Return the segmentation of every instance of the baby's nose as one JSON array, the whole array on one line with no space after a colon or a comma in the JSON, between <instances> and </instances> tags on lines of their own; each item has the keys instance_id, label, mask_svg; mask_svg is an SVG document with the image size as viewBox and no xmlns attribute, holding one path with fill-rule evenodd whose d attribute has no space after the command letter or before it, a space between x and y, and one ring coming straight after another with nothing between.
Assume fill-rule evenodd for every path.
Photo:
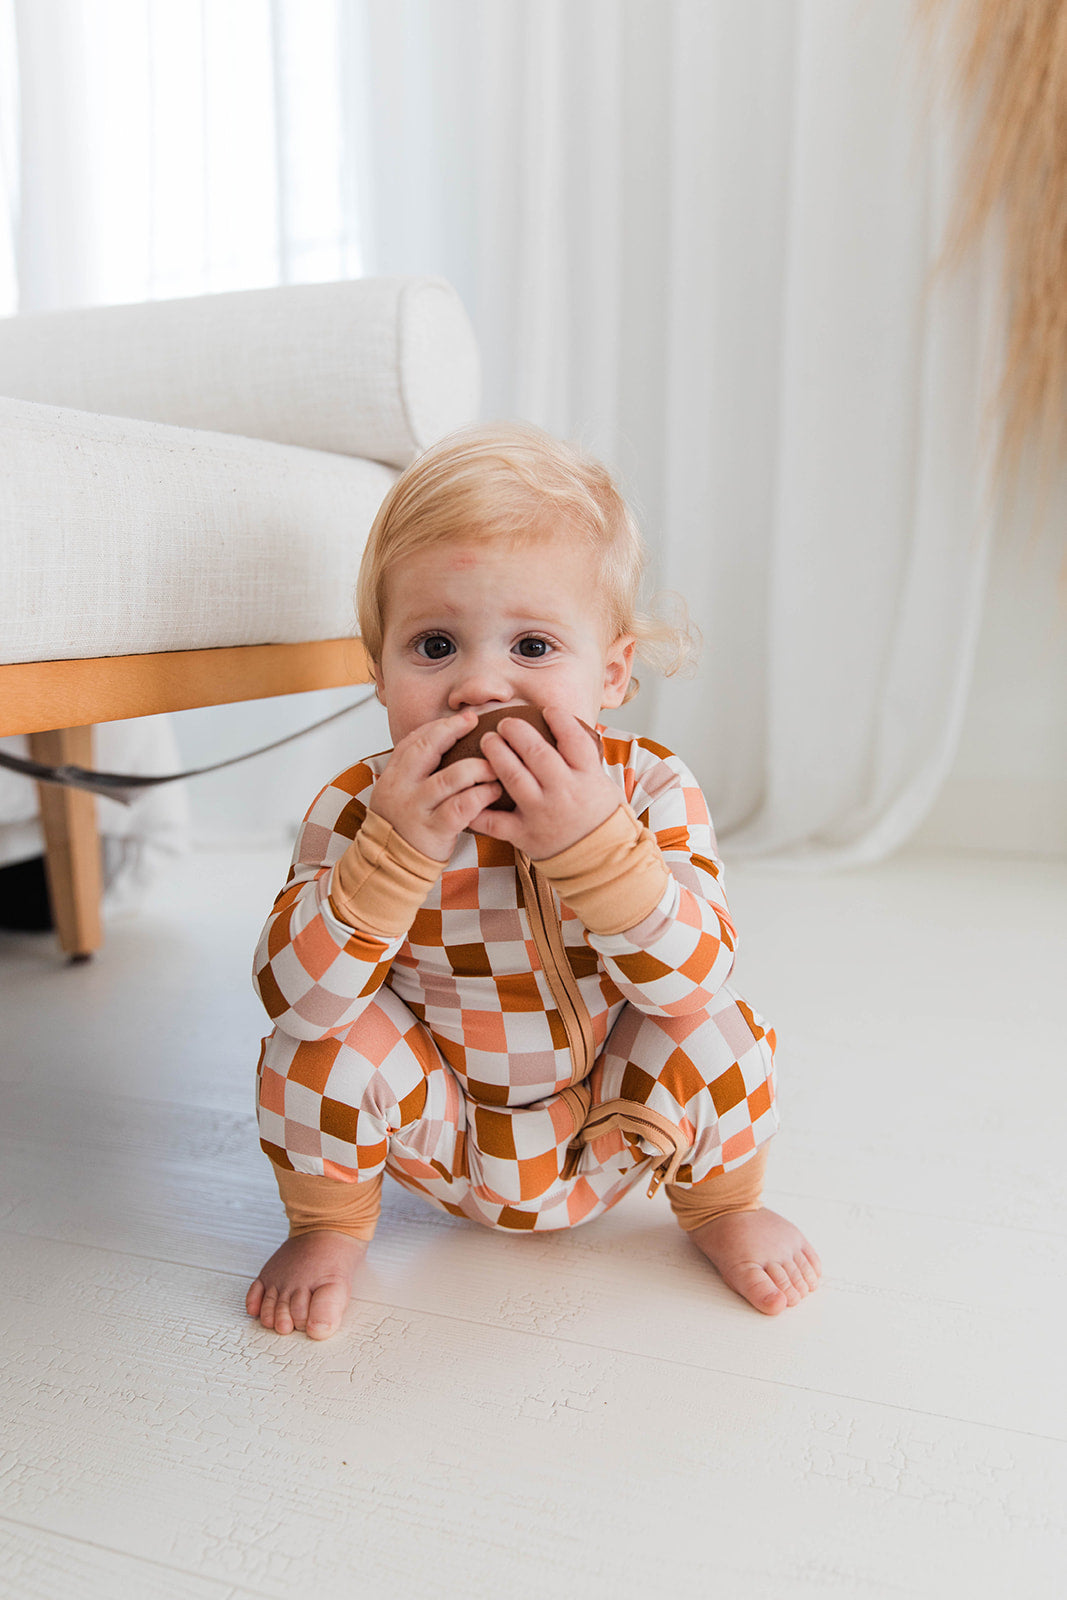
<instances>
[{"instance_id":1,"label":"baby's nose","mask_svg":"<svg viewBox=\"0 0 1067 1600\"><path fill-rule=\"evenodd\" d=\"M456 711L474 708L480 710L508 702L516 698L509 674L501 667L491 663L482 662L472 666L458 677L449 694L449 708Z\"/></svg>"}]
</instances>

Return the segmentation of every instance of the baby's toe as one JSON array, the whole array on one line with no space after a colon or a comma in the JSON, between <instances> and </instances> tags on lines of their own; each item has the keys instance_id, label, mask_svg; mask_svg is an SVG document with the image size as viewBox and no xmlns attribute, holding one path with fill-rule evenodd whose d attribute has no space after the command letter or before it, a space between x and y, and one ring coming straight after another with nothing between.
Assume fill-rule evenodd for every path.
<instances>
[{"instance_id":1,"label":"baby's toe","mask_svg":"<svg viewBox=\"0 0 1067 1600\"><path fill-rule=\"evenodd\" d=\"M270 1328L274 1327L278 1297L278 1289L274 1286L266 1286L260 1298L259 1319L263 1327Z\"/></svg>"},{"instance_id":2,"label":"baby's toe","mask_svg":"<svg viewBox=\"0 0 1067 1600\"><path fill-rule=\"evenodd\" d=\"M795 1292L798 1301L806 1297L809 1292L809 1286L798 1258L790 1258L783 1263L792 1287Z\"/></svg>"},{"instance_id":3,"label":"baby's toe","mask_svg":"<svg viewBox=\"0 0 1067 1600\"><path fill-rule=\"evenodd\" d=\"M322 1285L312 1294L306 1320L306 1331L309 1338L322 1340L329 1337L338 1329L350 1293L344 1284L335 1282Z\"/></svg>"},{"instance_id":4,"label":"baby's toe","mask_svg":"<svg viewBox=\"0 0 1067 1600\"><path fill-rule=\"evenodd\" d=\"M306 1325L309 1305L311 1298L311 1290L304 1286L300 1286L293 1291L289 1300L289 1314L295 1329L302 1331Z\"/></svg>"},{"instance_id":5,"label":"baby's toe","mask_svg":"<svg viewBox=\"0 0 1067 1600\"><path fill-rule=\"evenodd\" d=\"M768 1270L756 1263L741 1264L735 1271L722 1274L726 1282L756 1309L767 1315L776 1315L785 1309L790 1302L783 1287L776 1283Z\"/></svg>"},{"instance_id":6,"label":"baby's toe","mask_svg":"<svg viewBox=\"0 0 1067 1600\"><path fill-rule=\"evenodd\" d=\"M276 1286L268 1286L263 1294L259 1317L262 1326L281 1334L293 1332L293 1325L289 1307L289 1298L287 1293L279 1290Z\"/></svg>"},{"instance_id":7,"label":"baby's toe","mask_svg":"<svg viewBox=\"0 0 1067 1600\"><path fill-rule=\"evenodd\" d=\"M246 1295L245 1307L247 1313L254 1318L259 1316L264 1294L264 1285L261 1279L257 1278L250 1287Z\"/></svg>"},{"instance_id":8,"label":"baby's toe","mask_svg":"<svg viewBox=\"0 0 1067 1600\"><path fill-rule=\"evenodd\" d=\"M813 1291L817 1287L821 1274L821 1265L817 1257L809 1247L797 1254L796 1263L809 1291Z\"/></svg>"},{"instance_id":9,"label":"baby's toe","mask_svg":"<svg viewBox=\"0 0 1067 1600\"><path fill-rule=\"evenodd\" d=\"M790 1264L784 1261L774 1261L765 1264L765 1271L779 1290L784 1294L786 1305L790 1307L795 1306L803 1296L794 1281L790 1268Z\"/></svg>"}]
</instances>

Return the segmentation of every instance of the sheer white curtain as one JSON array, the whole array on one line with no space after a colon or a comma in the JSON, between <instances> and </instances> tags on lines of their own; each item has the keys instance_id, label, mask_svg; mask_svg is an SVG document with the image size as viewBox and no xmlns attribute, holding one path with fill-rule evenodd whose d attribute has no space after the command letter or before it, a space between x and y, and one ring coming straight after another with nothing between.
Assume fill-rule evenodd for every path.
<instances>
[{"instance_id":1,"label":"sheer white curtain","mask_svg":"<svg viewBox=\"0 0 1067 1600\"><path fill-rule=\"evenodd\" d=\"M88 303L114 303L359 275L362 269L355 232L358 201L351 132L342 125L350 99L343 80L341 0L0 0L0 47L7 87L5 158L11 223L5 310L32 310Z\"/></svg>"},{"instance_id":2,"label":"sheer white curtain","mask_svg":"<svg viewBox=\"0 0 1067 1600\"><path fill-rule=\"evenodd\" d=\"M482 336L488 406L581 439L616 466L638 502L663 583L684 593L706 642L697 679L646 684L634 709L643 726L685 754L702 777L731 850L801 863L869 860L896 847L922 818L946 774L959 729L979 620L992 516L980 427L998 356L989 261L956 281L929 283L953 196L954 118L928 86L921 43L900 0L538 0L368 0L367 21L375 179L367 250L376 271L434 266L458 284Z\"/></svg>"},{"instance_id":3,"label":"sheer white curtain","mask_svg":"<svg viewBox=\"0 0 1067 1600\"><path fill-rule=\"evenodd\" d=\"M0 0L0 204L0 313L180 296L273 284L360 276L357 234L358 184L351 154L359 148L358 98L345 93L342 43L344 23L335 0ZM97 805L109 864L109 910L136 899L160 855L181 847L189 833L189 805L195 833L230 839L276 840L299 818L310 792L284 753L228 774L148 792L129 810L105 800ZM108 724L97 730L96 762L107 769L172 772L251 749L348 702L351 692ZM35 855L41 847L34 786L15 775L0 773L0 863ZM308 742L323 772L342 764L323 734ZM25 755L25 740L10 740L7 749Z\"/></svg>"},{"instance_id":4,"label":"sheer white curtain","mask_svg":"<svg viewBox=\"0 0 1067 1600\"><path fill-rule=\"evenodd\" d=\"M956 743L980 613L992 516L980 422L998 358L989 261L954 281L929 283L953 193L954 141L948 109L927 94L905 0L238 0L5 0L17 17L22 193L10 256L18 297L10 307L158 296L355 273L442 272L462 293L482 342L487 415L527 417L585 444L617 469L654 548L657 583L683 592L706 642L697 678L662 683L648 670L628 719L681 751L704 781L729 851L835 864L877 857L903 841L935 797ZM231 814L239 813L239 785L262 784L262 771L235 770Z\"/></svg>"},{"instance_id":5,"label":"sheer white curtain","mask_svg":"<svg viewBox=\"0 0 1067 1600\"><path fill-rule=\"evenodd\" d=\"M349 21L333 0L0 0L0 271L0 313L148 299L360 275L357 154L363 150L359 95L347 93ZM354 728L346 721L288 752L187 785L149 791L129 810L104 800L97 805L109 861L109 910L136 899L159 854L179 847L189 833L189 804L194 834L237 842L277 842L300 817L316 776L342 766ZM351 701L349 690L105 725L96 738L97 765L128 771L174 771L254 749ZM0 772L0 863L40 852L34 785ZM5 741L12 754L26 754L26 741ZM369 742L381 748L381 730L375 727Z\"/></svg>"}]
</instances>

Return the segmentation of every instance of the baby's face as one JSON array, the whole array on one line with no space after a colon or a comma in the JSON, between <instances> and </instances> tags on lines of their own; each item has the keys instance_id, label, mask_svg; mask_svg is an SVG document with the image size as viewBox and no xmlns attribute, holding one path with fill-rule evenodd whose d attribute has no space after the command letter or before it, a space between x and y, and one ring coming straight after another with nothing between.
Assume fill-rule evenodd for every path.
<instances>
[{"instance_id":1,"label":"baby's face","mask_svg":"<svg viewBox=\"0 0 1067 1600\"><path fill-rule=\"evenodd\" d=\"M394 744L423 724L469 708L479 713L511 704L561 707L593 725L601 708L621 705L629 682L634 642L628 634L611 639L598 598L593 557L562 535L519 549L496 549L484 544L439 545L396 562L386 580L383 645L375 676Z\"/></svg>"}]
</instances>

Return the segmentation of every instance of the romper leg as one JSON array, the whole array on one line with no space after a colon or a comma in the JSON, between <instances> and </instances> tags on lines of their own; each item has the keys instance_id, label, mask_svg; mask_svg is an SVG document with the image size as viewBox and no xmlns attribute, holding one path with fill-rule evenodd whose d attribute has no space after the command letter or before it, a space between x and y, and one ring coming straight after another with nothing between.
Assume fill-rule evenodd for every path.
<instances>
[{"instance_id":1,"label":"romper leg","mask_svg":"<svg viewBox=\"0 0 1067 1600\"><path fill-rule=\"evenodd\" d=\"M277 1167L354 1183L380 1178L388 1160L403 1154L413 1174L447 1178L459 1163L466 1122L465 1105L456 1080L418 1019L386 987L346 1032L331 1040L299 1041L276 1030L263 1044L257 1099L261 1147Z\"/></svg>"},{"instance_id":2,"label":"romper leg","mask_svg":"<svg viewBox=\"0 0 1067 1600\"><path fill-rule=\"evenodd\" d=\"M778 1130L774 1080L774 1034L745 1003L724 986L706 1011L673 1017L653 1016L625 1005L608 1038L593 1074L594 1105L588 1121L588 1154L583 1156L580 1171L591 1156L603 1160L623 1141L653 1161L660 1177L667 1176L673 1185L693 1185L740 1166ZM626 1107L653 1113L647 1136L636 1123L627 1127ZM603 1131L596 1130L599 1107Z\"/></svg>"},{"instance_id":3,"label":"romper leg","mask_svg":"<svg viewBox=\"0 0 1067 1600\"><path fill-rule=\"evenodd\" d=\"M383 1171L443 1209L489 1226L521 1229L566 1226L575 1218L567 1206L567 1188L559 1173L590 1104L587 1086L568 1088L528 1106L490 1107L471 1100L423 1025L386 986L352 1026L333 1040L299 1041L277 1030L264 1042L258 1077L258 1114L261 1146L276 1168L288 1210L291 1198L306 1215L296 1225L306 1231L314 1206L314 1188L284 1183L291 1172L361 1186L380 1182ZM373 1207L367 1202L365 1224L360 1236L370 1238ZM339 1215L350 1209L342 1195L329 1201ZM540 1216L554 1204L559 1215Z\"/></svg>"}]
</instances>

